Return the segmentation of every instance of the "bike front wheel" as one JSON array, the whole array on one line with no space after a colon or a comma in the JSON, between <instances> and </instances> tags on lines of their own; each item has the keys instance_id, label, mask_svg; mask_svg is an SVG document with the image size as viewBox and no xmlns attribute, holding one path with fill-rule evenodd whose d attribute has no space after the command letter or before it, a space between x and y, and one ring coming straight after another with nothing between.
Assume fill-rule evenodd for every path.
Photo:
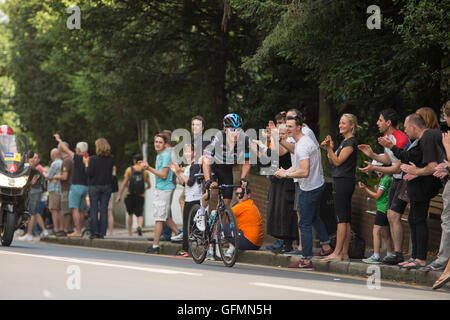
<instances>
[{"instance_id":1,"label":"bike front wheel","mask_svg":"<svg viewBox=\"0 0 450 320\"><path fill-rule=\"evenodd\" d=\"M238 257L239 245L239 236L237 222L236 218L231 208L228 207L227 206L219 217L220 221L218 221L219 230L218 235L219 248L221 257L224 264L228 267L232 267L235 263Z\"/></svg>"}]
</instances>

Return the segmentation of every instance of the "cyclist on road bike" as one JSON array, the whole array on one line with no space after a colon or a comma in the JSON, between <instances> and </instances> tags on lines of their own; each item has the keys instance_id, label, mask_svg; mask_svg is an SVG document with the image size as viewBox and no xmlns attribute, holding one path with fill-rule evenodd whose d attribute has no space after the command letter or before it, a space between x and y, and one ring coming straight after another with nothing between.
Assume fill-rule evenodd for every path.
<instances>
[{"instance_id":1,"label":"cyclist on road bike","mask_svg":"<svg viewBox=\"0 0 450 320\"><path fill-rule=\"evenodd\" d=\"M212 139L210 144L205 148L204 155L203 169L205 181L205 188L209 189L212 186L224 184L233 185L233 164L242 164L240 183L242 187L246 187L248 183L247 178L250 168L250 138L243 132L242 123L242 118L238 115L234 113L230 113L225 116L223 120L223 131L219 131ZM224 202L226 206L230 206L233 193L233 188L224 190ZM212 174L217 178L217 183L211 179ZM214 195L218 190L213 190Z\"/></svg>"},{"instance_id":2,"label":"cyclist on road bike","mask_svg":"<svg viewBox=\"0 0 450 320\"><path fill-rule=\"evenodd\" d=\"M242 186L246 187L248 183L247 176L250 170L250 138L243 132L242 125L242 120L240 116L234 113L230 113L225 116L223 120L223 131L219 131L212 139L211 143L205 149L205 161L203 165L203 169L206 183L204 187L208 188L214 183L211 179L211 173L215 174L218 184L233 184L233 173L232 171L233 165L238 163L242 164L241 177L240 181ZM231 202L233 190L230 188L224 192L224 200L226 205L229 206Z\"/></svg>"}]
</instances>

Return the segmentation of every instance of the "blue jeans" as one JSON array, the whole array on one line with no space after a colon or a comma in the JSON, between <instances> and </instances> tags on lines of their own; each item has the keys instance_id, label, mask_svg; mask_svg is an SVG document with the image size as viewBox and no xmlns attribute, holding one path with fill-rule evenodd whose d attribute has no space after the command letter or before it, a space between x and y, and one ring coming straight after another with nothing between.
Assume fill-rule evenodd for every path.
<instances>
[{"instance_id":1,"label":"blue jeans","mask_svg":"<svg viewBox=\"0 0 450 320\"><path fill-rule=\"evenodd\" d=\"M298 199L300 215L299 227L301 232L301 238L303 257L307 259L311 259L313 255L312 250L313 241L312 232L312 226L316 231L321 244L329 244L330 240L324 224L320 217L318 207L321 195L324 189L324 185L316 189L309 191L300 190L299 199Z\"/></svg>"},{"instance_id":2,"label":"blue jeans","mask_svg":"<svg viewBox=\"0 0 450 320\"><path fill-rule=\"evenodd\" d=\"M90 216L90 229L91 235L101 235L105 236L106 234L108 218L108 205L112 191L112 185L96 185L94 186L89 186L90 208L89 212ZM100 219L98 219L98 214L100 210Z\"/></svg>"}]
</instances>

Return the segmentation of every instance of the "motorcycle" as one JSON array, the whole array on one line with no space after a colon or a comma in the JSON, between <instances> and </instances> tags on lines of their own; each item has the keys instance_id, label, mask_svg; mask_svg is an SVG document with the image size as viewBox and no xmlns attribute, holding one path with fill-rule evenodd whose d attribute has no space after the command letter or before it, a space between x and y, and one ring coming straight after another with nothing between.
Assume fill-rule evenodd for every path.
<instances>
[{"instance_id":1,"label":"motorcycle","mask_svg":"<svg viewBox=\"0 0 450 320\"><path fill-rule=\"evenodd\" d=\"M0 238L2 246L10 246L14 236L14 232L19 228L23 228L31 217L27 210L28 197L32 181L35 176L39 175L39 171L30 167L27 161L28 144L27 139L23 136L7 135L9 136L2 135L0 138L0 230Z\"/></svg>"}]
</instances>

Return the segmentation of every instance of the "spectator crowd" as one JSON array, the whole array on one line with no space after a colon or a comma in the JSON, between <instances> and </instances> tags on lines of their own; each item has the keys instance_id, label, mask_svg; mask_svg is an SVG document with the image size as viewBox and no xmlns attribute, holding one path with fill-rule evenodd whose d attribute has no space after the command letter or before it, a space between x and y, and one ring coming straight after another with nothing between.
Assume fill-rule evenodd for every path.
<instances>
[{"instance_id":1,"label":"spectator crowd","mask_svg":"<svg viewBox=\"0 0 450 320\"><path fill-rule=\"evenodd\" d=\"M352 239L352 198L356 188L377 202L373 231L373 254L361 261L370 264L386 264L408 269L444 271L433 287L438 288L450 280L450 183L450 132L441 131L437 114L430 108L421 108L403 119L392 109L383 110L378 114L379 146L364 144L358 137L359 126L357 116L347 113L342 115L338 124L340 139L327 135L321 143L314 132L305 122L301 112L294 108L279 113L267 124L265 142L251 139L243 132L242 119L236 114L225 115L223 128L209 141L203 140L204 120L200 115L191 119L192 140L183 146L183 159L179 160L171 144L171 132L166 130L154 136L154 148L157 155L154 165L144 161L141 154L134 155L132 164L125 171L123 181L118 188L114 158L108 140L101 138L95 141L95 154L89 156L87 142L78 142L74 150L55 133L55 140L59 144L49 153L52 161L49 167L41 167L38 153L28 153L28 164L42 173L32 183L28 206L31 218L22 240L32 240L40 229L42 235L53 234L57 236L80 237L88 230L91 239L101 239L113 232L113 205L120 202L126 189L125 204L128 215L127 234L132 235L133 216L137 217L137 234L142 237L144 225L144 202L146 190L153 188L152 206L155 224L153 241L146 253L160 253L160 240L182 241L182 248L176 256L189 257L188 218L192 207L198 206L197 227L204 230L209 209L204 199L204 189L217 184L233 184L233 165L242 157L239 188L224 193L225 204L231 206L236 216L239 230L240 250L259 250L263 244L265 233L278 240L266 248L277 254L298 256L299 260L287 267L311 270L313 256L325 261L348 261L351 257L349 250ZM277 170L270 177L270 186L267 198L266 229L264 233L261 214L252 198L248 177L250 169L250 153L258 147L258 157L276 156L278 163ZM427 220L430 201L441 192L443 197L442 234L438 256L433 262L427 264L429 232ZM325 189L322 157L331 167L335 221L337 225L334 244L320 215L319 205ZM173 218L171 207L177 182L184 188L178 201L182 209L183 228L179 229ZM401 219L408 205L411 249L409 260L403 256L403 227ZM357 171L363 174L375 173L378 180L374 187L355 180ZM442 117L450 128L450 100L442 108ZM313 252L313 228L321 246L317 252ZM244 134L244 148L237 148L237 138ZM366 158L363 166L358 167L359 152ZM199 172L204 174L204 186L197 179ZM150 174L155 175L155 187L150 184ZM383 241L387 250L383 258L381 250ZM379 154L372 150L382 147L383 152ZM44 220L42 214L49 211L48 219ZM51 219L51 226L45 224Z\"/></svg>"}]
</instances>

